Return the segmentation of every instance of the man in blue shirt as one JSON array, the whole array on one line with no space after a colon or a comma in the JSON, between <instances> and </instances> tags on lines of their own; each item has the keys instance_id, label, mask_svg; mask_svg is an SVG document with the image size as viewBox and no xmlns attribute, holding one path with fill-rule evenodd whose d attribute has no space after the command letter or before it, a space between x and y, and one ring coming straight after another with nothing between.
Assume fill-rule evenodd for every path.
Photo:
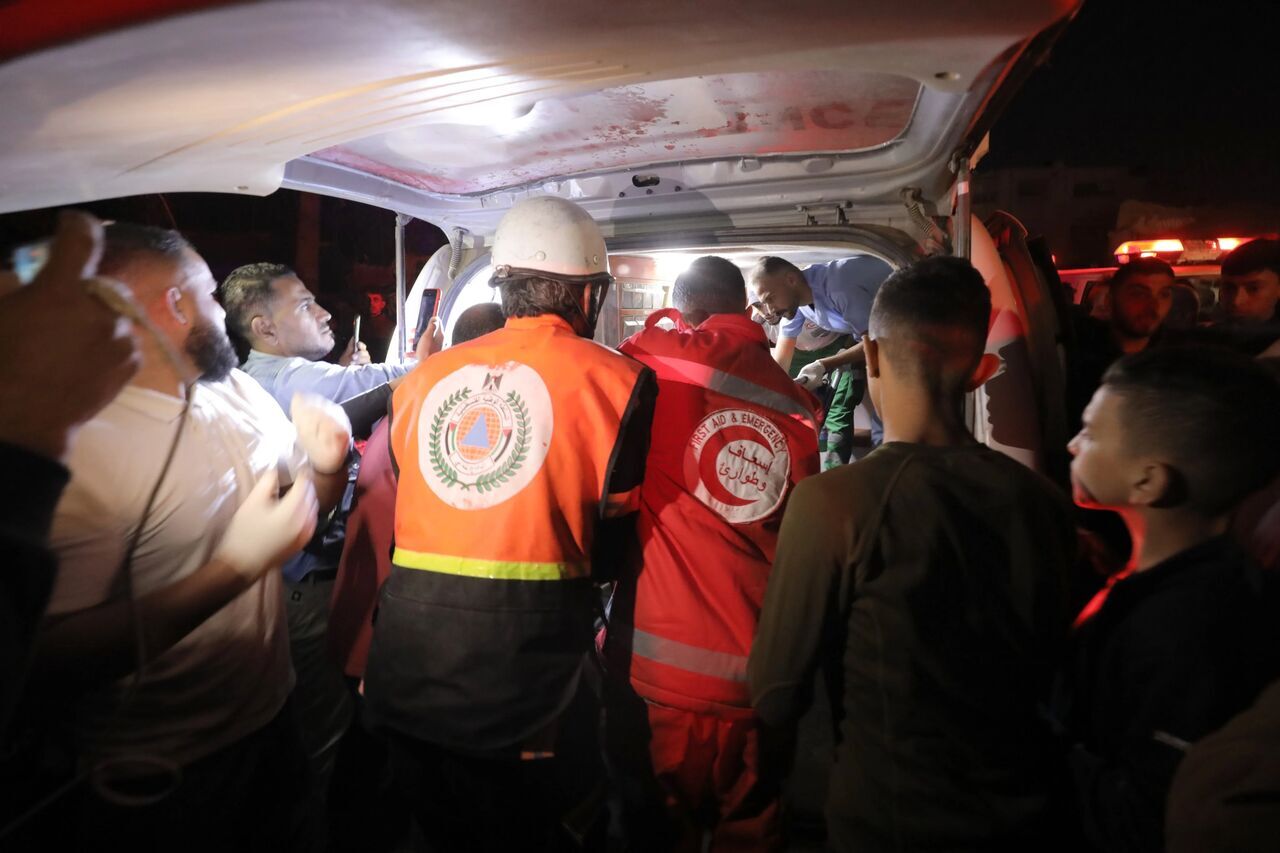
<instances>
[{"instance_id":1,"label":"man in blue shirt","mask_svg":"<svg viewBox=\"0 0 1280 853\"><path fill-rule=\"evenodd\" d=\"M265 387L288 414L294 392L307 391L340 402L387 383L413 369L413 361L401 365L371 364L363 344L350 353L349 364L332 364L321 360L334 348L334 336L329 324L332 318L293 271L281 264L259 263L238 267L223 281L220 291L230 333L251 347L242 369Z\"/></svg>"},{"instance_id":2,"label":"man in blue shirt","mask_svg":"<svg viewBox=\"0 0 1280 853\"><path fill-rule=\"evenodd\" d=\"M242 369L268 390L288 416L294 394L309 391L337 404L367 392L382 392L381 406L374 399L373 408L384 412L391 391L387 384L414 368L416 360L401 365L371 364L363 344L348 351L348 365L321 361L335 347L330 315L293 271L280 264L256 263L238 267L221 284L219 295L226 313L229 333L251 348ZM350 501L350 487L327 525L323 525L306 547L283 565L291 655L297 678L295 709L304 746L324 787L331 776L339 742L351 722L354 705L340 670L328 656L326 641L330 603L344 541L345 517ZM352 465L351 476L353 482L359 465Z\"/></svg>"},{"instance_id":3,"label":"man in blue shirt","mask_svg":"<svg viewBox=\"0 0 1280 853\"><path fill-rule=\"evenodd\" d=\"M771 324L782 323L774 357L784 369L789 367L806 320L832 332L852 335L856 343L833 354L813 361L798 373L795 380L810 391L818 387L827 376L838 368L861 372L865 365L862 337L866 332L872 304L881 284L893 271L887 263L871 255L858 255L808 267L803 271L783 258L769 256L760 259L750 276L762 316ZM876 414L871 411L873 444L880 443L882 427Z\"/></svg>"}]
</instances>

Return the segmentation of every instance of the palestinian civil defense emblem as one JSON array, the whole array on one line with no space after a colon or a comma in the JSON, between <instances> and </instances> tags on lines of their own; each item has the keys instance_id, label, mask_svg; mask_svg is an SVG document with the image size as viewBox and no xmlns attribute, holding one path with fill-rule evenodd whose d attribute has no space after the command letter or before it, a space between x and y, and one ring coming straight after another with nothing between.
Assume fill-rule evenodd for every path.
<instances>
[{"instance_id":1,"label":"palestinian civil defense emblem","mask_svg":"<svg viewBox=\"0 0 1280 853\"><path fill-rule=\"evenodd\" d=\"M790 474L790 455L784 433L767 418L750 411L739 409L723 409L712 413L702 420L692 434L685 462L686 480L697 498L731 523L746 523L765 518L777 509L785 496Z\"/></svg>"},{"instance_id":2,"label":"palestinian civil defense emblem","mask_svg":"<svg viewBox=\"0 0 1280 853\"><path fill-rule=\"evenodd\" d=\"M538 373L526 365L511 362L503 365L466 365L438 382L427 395L419 421L419 466L429 487L444 502L459 509L479 509L493 506L512 497L532 481L545 460L553 429L553 415L547 388Z\"/></svg>"}]
</instances>

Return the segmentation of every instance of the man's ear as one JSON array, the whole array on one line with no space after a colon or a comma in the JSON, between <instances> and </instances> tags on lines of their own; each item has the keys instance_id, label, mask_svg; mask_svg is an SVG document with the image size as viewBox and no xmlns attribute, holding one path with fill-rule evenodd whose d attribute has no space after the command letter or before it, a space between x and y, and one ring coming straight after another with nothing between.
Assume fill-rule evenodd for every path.
<instances>
[{"instance_id":1,"label":"man's ear","mask_svg":"<svg viewBox=\"0 0 1280 853\"><path fill-rule=\"evenodd\" d=\"M177 323L184 326L189 325L191 321L188 317L182 306L183 295L180 289L176 287L170 287L166 289L164 296L165 303L171 315Z\"/></svg>"},{"instance_id":2,"label":"man's ear","mask_svg":"<svg viewBox=\"0 0 1280 853\"><path fill-rule=\"evenodd\" d=\"M867 375L872 378L880 378L880 368L878 342L870 338L868 334L862 334L862 340L866 364Z\"/></svg>"},{"instance_id":3,"label":"man's ear","mask_svg":"<svg viewBox=\"0 0 1280 853\"><path fill-rule=\"evenodd\" d=\"M1001 360L999 356L992 353L983 355L966 385L966 391L973 391L991 379L1001 367Z\"/></svg>"},{"instance_id":4,"label":"man's ear","mask_svg":"<svg viewBox=\"0 0 1280 853\"><path fill-rule=\"evenodd\" d=\"M1175 468L1156 460L1149 460L1142 463L1136 480L1130 484L1128 502L1133 505L1160 508L1168 508L1182 503L1186 497L1185 479Z\"/></svg>"},{"instance_id":5,"label":"man's ear","mask_svg":"<svg viewBox=\"0 0 1280 853\"><path fill-rule=\"evenodd\" d=\"M274 325L269 318L262 315L256 315L251 318L250 325L250 329L251 333L256 339L269 340L273 339L275 335Z\"/></svg>"}]
</instances>

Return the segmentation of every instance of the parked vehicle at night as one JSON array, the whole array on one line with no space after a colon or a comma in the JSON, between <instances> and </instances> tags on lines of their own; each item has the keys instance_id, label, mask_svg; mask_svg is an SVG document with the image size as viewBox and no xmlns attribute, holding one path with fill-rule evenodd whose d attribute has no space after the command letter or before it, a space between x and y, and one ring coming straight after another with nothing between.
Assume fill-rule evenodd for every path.
<instances>
[{"instance_id":1,"label":"parked vehicle at night","mask_svg":"<svg viewBox=\"0 0 1280 853\"><path fill-rule=\"evenodd\" d=\"M418 278L444 290L441 315L446 327L468 305L488 298L486 257L493 230L511 203L530 194L557 194L583 205L604 228L618 281L601 316L600 339L615 344L662 301L681 263L705 251L733 254L745 264L764 253L815 261L868 252L897 267L922 254L948 250L973 256L1018 329L994 345L1009 351L1007 372L985 394L1054 395L1054 387L1034 388L1053 349L1054 316L1032 316L1039 301L1014 296L1047 286L1031 264L997 262L998 255L1026 251L1013 228L996 241L968 215L968 170L997 114L1074 15L1078 4L1061 0L916 5L909 12L888 2L863 3L853 15L843 4L816 1L782 11L769 4L704 3L673 13L568 1L548 6L481 2L462 17L445 8L388 1L365 4L357 17L344 4L327 2L240 4L105 3L92 20L43 23L36 3L11 4L4 12L10 61L0 68L0 130L5 137L0 213L155 192L268 193L281 187L361 201L437 224L453 242ZM975 423L982 435L1034 465L1050 426L1032 423L1001 432L1007 443ZM404 293L402 330L416 328L417 294Z\"/></svg>"},{"instance_id":2,"label":"parked vehicle at night","mask_svg":"<svg viewBox=\"0 0 1280 853\"><path fill-rule=\"evenodd\" d=\"M385 360L404 360L425 290L440 290L439 315L447 341L464 309L498 299L491 282L493 237L503 215L524 198L546 195L572 200L593 216L605 236L614 283L600 313L596 340L615 347L669 301L675 278L699 255L720 254L746 269L762 256L778 256L801 266L868 254L897 269L929 254L968 256L986 279L995 312L987 345L1004 363L997 377L970 394L967 416L977 439L1040 472L1054 470L1067 443L1062 350L1065 304L1014 216L999 213L982 223L970 211L970 169L985 152L994 120L1075 16L1079 0L1016 0L888 2L717 0L689 4L476 0L464 5L387 0L233 3L104 0L84 20L48 19L40 3L21 0L1 8L0 123L0 214L153 193L188 192L265 196L281 188L360 202L397 213L397 246L411 218L438 225L450 240L420 271L398 268L397 328ZM811 809L821 796L805 789L826 759L824 722L799 753L795 800Z\"/></svg>"}]
</instances>

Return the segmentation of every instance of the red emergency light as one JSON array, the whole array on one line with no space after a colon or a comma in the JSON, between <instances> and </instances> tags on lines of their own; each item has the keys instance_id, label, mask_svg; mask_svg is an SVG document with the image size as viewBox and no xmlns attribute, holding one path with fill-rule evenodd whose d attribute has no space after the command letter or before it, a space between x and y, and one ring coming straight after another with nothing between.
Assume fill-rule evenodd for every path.
<instances>
[{"instance_id":1,"label":"red emergency light","mask_svg":"<svg viewBox=\"0 0 1280 853\"><path fill-rule=\"evenodd\" d=\"M1229 237L1220 237L1211 239L1188 239L1168 238L1149 240L1134 240L1121 243L1113 252L1119 264L1124 264L1135 258L1157 257L1172 263L1216 262L1221 255L1233 250L1245 242L1249 238Z\"/></svg>"}]
</instances>

